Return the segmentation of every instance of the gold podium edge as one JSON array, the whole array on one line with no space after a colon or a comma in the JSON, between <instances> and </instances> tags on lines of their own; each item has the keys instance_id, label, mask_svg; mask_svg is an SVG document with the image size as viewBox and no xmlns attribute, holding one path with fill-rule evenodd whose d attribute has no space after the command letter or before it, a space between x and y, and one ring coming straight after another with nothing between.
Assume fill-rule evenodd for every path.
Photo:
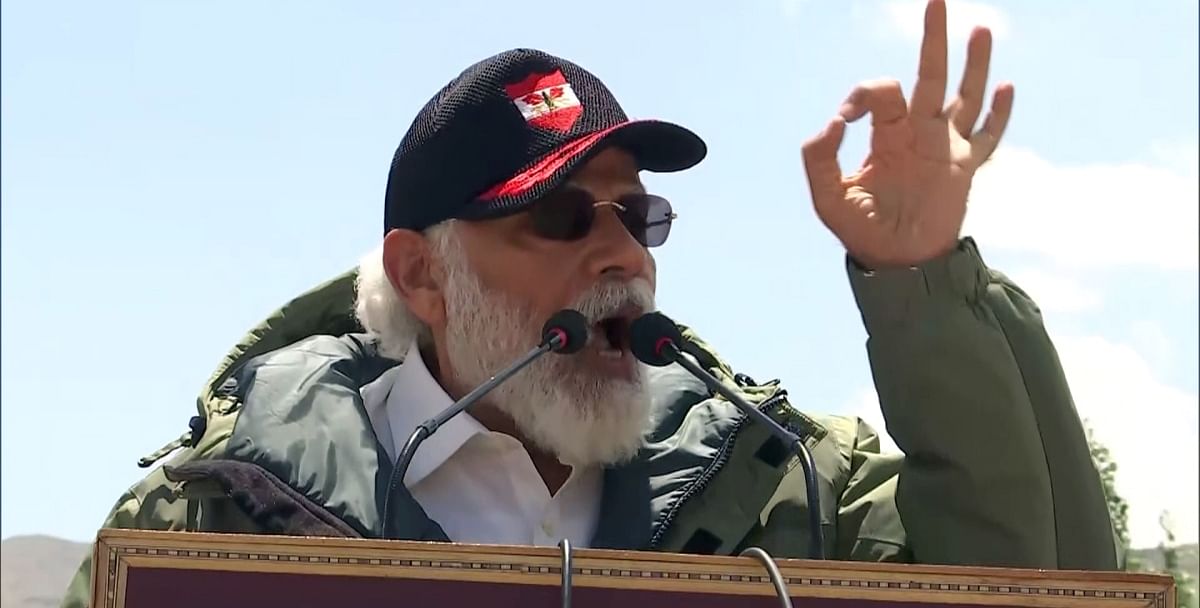
<instances>
[{"instance_id":1,"label":"gold podium edge","mask_svg":"<svg viewBox=\"0 0 1200 608\"><path fill-rule=\"evenodd\" d=\"M98 534L93 563L93 607L122 608L129 568L169 568L248 572L283 572L322 576L354 576L488 582L556 586L561 582L561 555L556 547L500 546L336 538L320 538L105 529ZM793 598L835 598L999 606L1134 608L1174 608L1174 582L1169 576L1153 574L889 564L783 559L777 561ZM761 564L749 558L590 549L572 550L572 586L740 595L771 596L775 593Z\"/></svg>"}]
</instances>

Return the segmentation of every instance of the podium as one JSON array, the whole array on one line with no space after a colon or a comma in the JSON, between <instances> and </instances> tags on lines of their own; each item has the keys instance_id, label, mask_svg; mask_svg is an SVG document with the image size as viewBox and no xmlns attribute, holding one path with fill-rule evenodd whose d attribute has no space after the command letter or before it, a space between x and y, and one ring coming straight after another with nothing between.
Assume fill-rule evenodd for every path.
<instances>
[{"instance_id":1,"label":"podium","mask_svg":"<svg viewBox=\"0 0 1200 608\"><path fill-rule=\"evenodd\" d=\"M368 607L559 607L568 599L572 608L622 607L767 608L781 606L765 562L754 558L544 547L491 546L356 539L331 539L102 529L95 545L92 606L96 608L264 608L278 606L315 608ZM795 608L943 608L990 607L1097 608L1174 608L1174 581L1168 576L1141 573L1054 571L780 559L774 562ZM570 598L564 598L563 583L570 583Z\"/></svg>"}]
</instances>

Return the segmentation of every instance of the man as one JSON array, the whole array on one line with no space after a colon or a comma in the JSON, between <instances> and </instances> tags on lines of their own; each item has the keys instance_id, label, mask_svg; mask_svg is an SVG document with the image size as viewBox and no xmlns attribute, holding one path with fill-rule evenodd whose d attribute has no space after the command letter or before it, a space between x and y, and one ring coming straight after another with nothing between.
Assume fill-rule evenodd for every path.
<instances>
[{"instance_id":1,"label":"man","mask_svg":"<svg viewBox=\"0 0 1200 608\"><path fill-rule=\"evenodd\" d=\"M300 296L263 323L229 354L202 395L191 432L146 460L146 466L179 447L185 450L123 495L104 526L113 527L551 545L566 537L578 546L728 554L756 545L779 557L806 557L810 541L803 475L763 429L676 368L653 372L633 360L626 335L631 319L654 308L655 265L649 250L667 240L672 204L643 190L638 171L678 171L698 163L706 153L701 139L681 127L661 122L630 122L602 83L581 67L534 50L514 50L483 60L449 83L418 115L395 155L388 179L383 244L357 270ZM918 81L908 102L895 82L868 82L856 88L827 128L802 149L816 212L846 247L848 273L870 337L868 350L888 429L907 456L880 454L876 432L854 418L809 416L793 409L779 383L756 384L685 327L688 354L806 440L817 464L826 557L836 559L1081 569L1115 569L1116 559L1106 504L1069 391L1035 305L1003 276L986 269L972 241L959 237L972 175L997 146L1010 115L1014 89L1001 84L978 131L991 45L987 30L973 32L959 95L946 106L945 6L935 0L928 6ZM398 450L413 429L537 343L544 320L561 308L580 309L592 324L590 341L580 354L544 356L426 441L397 488L388 484ZM872 150L861 171L844 177L835 159L845 124L872 114ZM86 604L90 576L86 563L71 588L66 605Z\"/></svg>"}]
</instances>

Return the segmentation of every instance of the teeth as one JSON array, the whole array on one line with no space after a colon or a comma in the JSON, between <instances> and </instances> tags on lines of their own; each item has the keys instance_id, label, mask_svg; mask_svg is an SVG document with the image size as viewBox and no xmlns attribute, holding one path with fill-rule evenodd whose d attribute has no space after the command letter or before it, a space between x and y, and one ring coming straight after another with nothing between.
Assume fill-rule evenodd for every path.
<instances>
[{"instance_id":1,"label":"teeth","mask_svg":"<svg viewBox=\"0 0 1200 608\"><path fill-rule=\"evenodd\" d=\"M604 348L599 351L599 355L603 358L610 359L620 359L622 355L622 351L617 349L609 348Z\"/></svg>"}]
</instances>

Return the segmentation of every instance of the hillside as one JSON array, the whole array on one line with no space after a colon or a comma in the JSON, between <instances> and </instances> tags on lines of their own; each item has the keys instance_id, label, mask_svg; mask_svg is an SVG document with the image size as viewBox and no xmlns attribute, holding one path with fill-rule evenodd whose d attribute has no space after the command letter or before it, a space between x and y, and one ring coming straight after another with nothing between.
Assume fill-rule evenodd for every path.
<instances>
[{"instance_id":1,"label":"hillside","mask_svg":"<svg viewBox=\"0 0 1200 608\"><path fill-rule=\"evenodd\" d=\"M59 605L67 584L89 549L88 545L46 536L25 536L6 539L0 543L0 608L47 608Z\"/></svg>"}]
</instances>

